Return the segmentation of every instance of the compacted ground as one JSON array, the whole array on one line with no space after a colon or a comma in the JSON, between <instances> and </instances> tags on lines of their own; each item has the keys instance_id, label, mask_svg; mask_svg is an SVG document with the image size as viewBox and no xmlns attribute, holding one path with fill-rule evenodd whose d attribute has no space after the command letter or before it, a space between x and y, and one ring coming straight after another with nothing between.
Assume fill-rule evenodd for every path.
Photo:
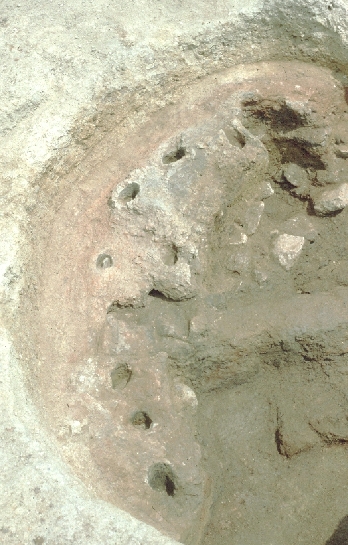
<instances>
[{"instance_id":1,"label":"compacted ground","mask_svg":"<svg viewBox=\"0 0 348 545\"><path fill-rule=\"evenodd\" d=\"M22 319L34 340L26 355L35 361L28 383L61 452L77 473L95 493L186 544L324 544L341 519L348 515L348 330L348 106L339 75L297 62L259 65L220 77L219 84L192 88L180 103L155 114L137 134L126 128L106 159L80 169L48 225L38 213L32 269L39 270L37 295L23 304Z\"/></svg>"}]
</instances>

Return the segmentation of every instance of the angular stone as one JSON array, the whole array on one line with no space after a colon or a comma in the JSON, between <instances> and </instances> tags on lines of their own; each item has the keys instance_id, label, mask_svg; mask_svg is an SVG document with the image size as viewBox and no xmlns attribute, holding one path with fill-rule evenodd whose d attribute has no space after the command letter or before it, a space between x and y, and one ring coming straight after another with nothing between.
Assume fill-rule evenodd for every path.
<instances>
[{"instance_id":1,"label":"angular stone","mask_svg":"<svg viewBox=\"0 0 348 545\"><path fill-rule=\"evenodd\" d=\"M345 183L331 190L325 191L316 199L314 197L314 208L315 212L319 215L328 215L335 212L342 210L348 205L348 184Z\"/></svg>"},{"instance_id":2,"label":"angular stone","mask_svg":"<svg viewBox=\"0 0 348 545\"><path fill-rule=\"evenodd\" d=\"M307 122L311 115L311 111L306 102L286 99L286 106L291 109L294 114L299 117L302 122L305 123Z\"/></svg>"},{"instance_id":3,"label":"angular stone","mask_svg":"<svg viewBox=\"0 0 348 545\"><path fill-rule=\"evenodd\" d=\"M192 407L192 408L196 408L198 406L198 402L197 397L194 391L190 387L183 383L179 382L178 381L175 385L175 391L176 395L188 405Z\"/></svg>"},{"instance_id":4,"label":"angular stone","mask_svg":"<svg viewBox=\"0 0 348 545\"><path fill-rule=\"evenodd\" d=\"M310 220L304 215L302 216L300 215L290 219L283 223L281 229L290 235L299 236L303 236L306 240L310 241L314 241L318 234L317 230L315 228Z\"/></svg>"},{"instance_id":5,"label":"angular stone","mask_svg":"<svg viewBox=\"0 0 348 545\"><path fill-rule=\"evenodd\" d=\"M309 183L308 176L306 170L302 168L298 165L294 163L290 163L284 167L283 172L283 177L293 188L292 192L300 196L304 195L308 193L308 181Z\"/></svg>"},{"instance_id":6,"label":"angular stone","mask_svg":"<svg viewBox=\"0 0 348 545\"><path fill-rule=\"evenodd\" d=\"M305 240L304 236L297 236L285 234L280 234L277 238L274 245L273 252L279 261L279 262L286 270L290 270L299 256L302 250Z\"/></svg>"},{"instance_id":7,"label":"angular stone","mask_svg":"<svg viewBox=\"0 0 348 545\"><path fill-rule=\"evenodd\" d=\"M289 163L284 167L283 171L283 175L286 181L295 187L299 187L308 184L308 176L306 170L302 168L298 165L294 163Z\"/></svg>"},{"instance_id":8,"label":"angular stone","mask_svg":"<svg viewBox=\"0 0 348 545\"><path fill-rule=\"evenodd\" d=\"M263 211L265 206L261 200L260 202L256 202L252 204L247 210L245 216L244 226L247 235L251 235L255 233L259 225Z\"/></svg>"},{"instance_id":9,"label":"angular stone","mask_svg":"<svg viewBox=\"0 0 348 545\"><path fill-rule=\"evenodd\" d=\"M341 158L346 159L348 158L348 148L347 146L341 147L339 147L336 152L337 157Z\"/></svg>"},{"instance_id":10,"label":"angular stone","mask_svg":"<svg viewBox=\"0 0 348 545\"><path fill-rule=\"evenodd\" d=\"M337 180L333 172L326 170L318 170L316 173L316 184L320 186L323 186L337 183Z\"/></svg>"},{"instance_id":11,"label":"angular stone","mask_svg":"<svg viewBox=\"0 0 348 545\"><path fill-rule=\"evenodd\" d=\"M154 289L158 291L166 297L173 300L178 301L192 298L196 293L195 288L192 283L192 277L190 267L187 263L177 263L175 266L166 270L157 273L158 275L154 280Z\"/></svg>"},{"instance_id":12,"label":"angular stone","mask_svg":"<svg viewBox=\"0 0 348 545\"><path fill-rule=\"evenodd\" d=\"M329 127L314 128L310 127L303 127L292 131L291 135L295 141L302 143L307 144L308 147L324 147L326 144L331 131Z\"/></svg>"},{"instance_id":13,"label":"angular stone","mask_svg":"<svg viewBox=\"0 0 348 545\"><path fill-rule=\"evenodd\" d=\"M253 272L253 276L255 281L261 286L262 285L266 283L269 277L268 272L262 269L258 268L256 268Z\"/></svg>"}]
</instances>

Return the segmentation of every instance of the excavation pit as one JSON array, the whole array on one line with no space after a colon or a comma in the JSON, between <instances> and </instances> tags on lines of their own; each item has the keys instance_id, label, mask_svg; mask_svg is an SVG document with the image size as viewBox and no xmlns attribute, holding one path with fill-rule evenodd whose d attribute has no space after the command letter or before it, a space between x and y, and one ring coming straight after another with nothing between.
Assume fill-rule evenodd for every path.
<instances>
[{"instance_id":1,"label":"excavation pit","mask_svg":"<svg viewBox=\"0 0 348 545\"><path fill-rule=\"evenodd\" d=\"M289 543L326 544L328 524L336 526L348 512L348 456L348 385L347 364L348 342L348 209L348 110L340 74L294 61L245 67L242 72L226 71L221 81L206 88L203 80L177 103L152 114L135 134L121 127L115 145L102 145L111 151L107 157L97 149L75 175L73 187L67 183L56 204L51 199L52 216L43 219L40 206L33 213L35 250L29 270L36 279L37 293L28 293L20 312L23 330L29 331L32 344L20 338L23 357L32 362L27 384L61 453L73 470L97 495L187 545L214 545L265 542ZM52 226L47 239L43 221ZM138 144L144 134L147 144Z\"/></svg>"}]
</instances>

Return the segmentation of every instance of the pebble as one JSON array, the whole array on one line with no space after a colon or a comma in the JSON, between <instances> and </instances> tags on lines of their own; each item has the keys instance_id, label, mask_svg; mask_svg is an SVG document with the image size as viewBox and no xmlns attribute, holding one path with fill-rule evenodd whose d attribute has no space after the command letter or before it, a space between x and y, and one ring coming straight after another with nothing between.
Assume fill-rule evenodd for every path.
<instances>
[{"instance_id":1,"label":"pebble","mask_svg":"<svg viewBox=\"0 0 348 545\"><path fill-rule=\"evenodd\" d=\"M346 146L342 147L339 147L336 151L336 156L340 158L347 159L348 157L348 147Z\"/></svg>"},{"instance_id":2,"label":"pebble","mask_svg":"<svg viewBox=\"0 0 348 545\"><path fill-rule=\"evenodd\" d=\"M259 225L261 218L265 205L261 200L260 202L256 202L251 205L247 210L245 216L244 224L245 230L247 235L251 235L255 233Z\"/></svg>"},{"instance_id":3,"label":"pebble","mask_svg":"<svg viewBox=\"0 0 348 545\"><path fill-rule=\"evenodd\" d=\"M333 184L337 183L334 173L326 170L318 170L316 173L316 179L317 185L322 186Z\"/></svg>"},{"instance_id":4,"label":"pebble","mask_svg":"<svg viewBox=\"0 0 348 545\"><path fill-rule=\"evenodd\" d=\"M281 227L281 230L290 235L299 236L303 236L306 240L310 241L314 241L318 235L318 233L310 220L304 215L299 215L288 220L283 223Z\"/></svg>"},{"instance_id":5,"label":"pebble","mask_svg":"<svg viewBox=\"0 0 348 545\"><path fill-rule=\"evenodd\" d=\"M314 198L313 201L314 209L317 215L322 215L324 216L344 209L348 204L348 184L345 183L331 190L325 191L318 196L318 198Z\"/></svg>"},{"instance_id":6,"label":"pebble","mask_svg":"<svg viewBox=\"0 0 348 545\"><path fill-rule=\"evenodd\" d=\"M323 147L327 144L329 136L332 130L328 127L315 128L309 127L302 127L291 132L291 137L296 141L306 144L310 147Z\"/></svg>"},{"instance_id":7,"label":"pebble","mask_svg":"<svg viewBox=\"0 0 348 545\"><path fill-rule=\"evenodd\" d=\"M256 269L253 271L253 275L255 280L260 286L266 283L269 277L267 272L261 269Z\"/></svg>"},{"instance_id":8,"label":"pebble","mask_svg":"<svg viewBox=\"0 0 348 545\"><path fill-rule=\"evenodd\" d=\"M299 187L308 184L308 176L306 170L302 168L298 165L294 163L289 163L284 167L283 171L283 175L286 181L295 187Z\"/></svg>"},{"instance_id":9,"label":"pebble","mask_svg":"<svg viewBox=\"0 0 348 545\"><path fill-rule=\"evenodd\" d=\"M280 234L276 239L274 244L273 253L277 258L279 262L286 270L290 270L299 256L302 250L305 240L304 236L297 236L286 234Z\"/></svg>"},{"instance_id":10,"label":"pebble","mask_svg":"<svg viewBox=\"0 0 348 545\"><path fill-rule=\"evenodd\" d=\"M195 407L194 408L198 406L198 402L197 397L195 393L190 387L183 383L178 383L175 385L175 389L178 396L183 402L187 403L193 407Z\"/></svg>"}]
</instances>

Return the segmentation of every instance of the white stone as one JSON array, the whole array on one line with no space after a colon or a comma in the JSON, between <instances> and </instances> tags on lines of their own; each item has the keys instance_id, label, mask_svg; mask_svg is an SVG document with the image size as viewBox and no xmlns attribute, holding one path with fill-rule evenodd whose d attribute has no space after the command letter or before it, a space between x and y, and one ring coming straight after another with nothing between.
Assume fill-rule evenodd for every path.
<instances>
[{"instance_id":1,"label":"white stone","mask_svg":"<svg viewBox=\"0 0 348 545\"><path fill-rule=\"evenodd\" d=\"M73 420L69 422L69 426L71 434L73 435L80 434L82 430L82 426L80 421L74 420Z\"/></svg>"},{"instance_id":2,"label":"white stone","mask_svg":"<svg viewBox=\"0 0 348 545\"><path fill-rule=\"evenodd\" d=\"M195 393L190 387L183 383L177 383L176 386L176 391L179 398L185 403L192 406L194 408L198 406L198 402L197 397Z\"/></svg>"},{"instance_id":3,"label":"white stone","mask_svg":"<svg viewBox=\"0 0 348 545\"><path fill-rule=\"evenodd\" d=\"M262 201L253 203L248 209L245 216L245 220L244 225L247 235L251 235L255 233L259 225L261 218L265 205Z\"/></svg>"},{"instance_id":4,"label":"white stone","mask_svg":"<svg viewBox=\"0 0 348 545\"><path fill-rule=\"evenodd\" d=\"M315 212L319 215L328 215L335 212L339 211L345 208L348 204L348 184L345 183L331 190L325 191L317 198L319 199L314 199L314 208Z\"/></svg>"},{"instance_id":5,"label":"white stone","mask_svg":"<svg viewBox=\"0 0 348 545\"><path fill-rule=\"evenodd\" d=\"M286 270L290 270L299 256L302 250L305 240L304 236L297 236L286 234L280 234L275 241L273 251L279 262Z\"/></svg>"},{"instance_id":6,"label":"white stone","mask_svg":"<svg viewBox=\"0 0 348 545\"><path fill-rule=\"evenodd\" d=\"M288 220L283 223L281 227L281 230L286 232L287 234L297 236L303 236L306 240L313 241L317 238L318 233L313 224L310 220L306 215L299 215Z\"/></svg>"}]
</instances>

